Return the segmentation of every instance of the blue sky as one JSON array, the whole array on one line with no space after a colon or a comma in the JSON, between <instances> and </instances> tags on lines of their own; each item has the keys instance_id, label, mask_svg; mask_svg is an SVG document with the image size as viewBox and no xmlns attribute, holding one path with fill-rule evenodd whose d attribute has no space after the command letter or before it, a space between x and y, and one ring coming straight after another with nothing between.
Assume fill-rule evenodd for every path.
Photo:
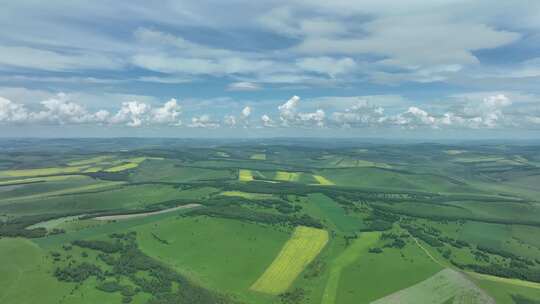
<instances>
[{"instance_id":1,"label":"blue sky","mask_svg":"<svg viewBox=\"0 0 540 304\"><path fill-rule=\"evenodd\" d=\"M540 1L452 1L448 0L372 1L337 0L333 1L159 1L47 1L23 1L3 2L0 14L0 136L130 136L229 137L292 136L463 138L474 137L537 137L540 129Z\"/></svg>"}]
</instances>

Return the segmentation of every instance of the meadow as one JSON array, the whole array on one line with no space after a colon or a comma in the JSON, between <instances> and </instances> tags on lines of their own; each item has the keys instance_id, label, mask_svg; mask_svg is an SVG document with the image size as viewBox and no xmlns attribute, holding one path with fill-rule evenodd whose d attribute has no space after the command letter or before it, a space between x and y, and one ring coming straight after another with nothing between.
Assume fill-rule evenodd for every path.
<instances>
[{"instance_id":1,"label":"meadow","mask_svg":"<svg viewBox=\"0 0 540 304\"><path fill-rule=\"evenodd\" d=\"M8 150L0 150L0 287L0 303L145 303L150 304L173 303L351 304L362 303L471 303L540 304L540 145L457 144L373 144L317 140L302 142L279 140L235 142L115 139L71 140L69 146L55 140L37 142L33 145L7 141Z\"/></svg>"}]
</instances>

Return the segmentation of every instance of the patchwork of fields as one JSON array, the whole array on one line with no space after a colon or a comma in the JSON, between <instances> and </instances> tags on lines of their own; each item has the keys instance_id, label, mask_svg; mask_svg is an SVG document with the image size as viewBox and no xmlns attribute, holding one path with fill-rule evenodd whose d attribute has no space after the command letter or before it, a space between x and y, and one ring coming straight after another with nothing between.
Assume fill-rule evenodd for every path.
<instances>
[{"instance_id":1,"label":"patchwork of fields","mask_svg":"<svg viewBox=\"0 0 540 304\"><path fill-rule=\"evenodd\" d=\"M280 143L193 144L166 139L153 144L127 139L121 143L96 139L88 142L73 140L73 148L54 142L40 142L40 149L10 141L9 152L0 152L0 262L0 303L14 304L35 303L133 303L148 304L175 303L350 304L373 303L471 303L538 304L540 298L540 147L504 145L387 145Z\"/></svg>"}]
</instances>

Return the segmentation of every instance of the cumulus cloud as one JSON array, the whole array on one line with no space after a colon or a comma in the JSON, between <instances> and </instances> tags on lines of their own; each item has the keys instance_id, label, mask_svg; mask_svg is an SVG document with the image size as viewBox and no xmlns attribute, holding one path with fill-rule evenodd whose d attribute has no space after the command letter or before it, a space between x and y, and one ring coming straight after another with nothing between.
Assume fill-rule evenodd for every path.
<instances>
[{"instance_id":1,"label":"cumulus cloud","mask_svg":"<svg viewBox=\"0 0 540 304\"><path fill-rule=\"evenodd\" d=\"M211 119L210 115L206 114L202 114L204 115L196 116L192 117L191 122L188 126L192 128L212 128L212 129L220 127L220 123Z\"/></svg>"},{"instance_id":2,"label":"cumulus cloud","mask_svg":"<svg viewBox=\"0 0 540 304\"><path fill-rule=\"evenodd\" d=\"M8 99L0 97L0 122L25 122L28 118L29 114L27 110L24 105L15 103Z\"/></svg>"},{"instance_id":3,"label":"cumulus cloud","mask_svg":"<svg viewBox=\"0 0 540 304\"><path fill-rule=\"evenodd\" d=\"M168 101L161 107L152 110L152 116L151 120L156 123L163 124L171 124L180 125L181 121L179 120L179 116L181 113L181 106L178 104L176 99L173 98Z\"/></svg>"},{"instance_id":4,"label":"cumulus cloud","mask_svg":"<svg viewBox=\"0 0 540 304\"><path fill-rule=\"evenodd\" d=\"M263 114L261 117L261 121L263 126L266 127L274 127L274 122L267 114Z\"/></svg>"},{"instance_id":5,"label":"cumulus cloud","mask_svg":"<svg viewBox=\"0 0 540 304\"><path fill-rule=\"evenodd\" d=\"M240 126L247 127L251 124L249 118L251 115L252 110L250 106L245 106L242 110L238 116L238 117L234 115L228 115L224 116L223 122L225 126L233 127Z\"/></svg>"},{"instance_id":6,"label":"cumulus cloud","mask_svg":"<svg viewBox=\"0 0 540 304\"><path fill-rule=\"evenodd\" d=\"M131 101L127 102L123 102L121 107L119 111L111 118L111 123L126 123L128 126L137 127L141 126L145 118L145 113L149 112L150 108L147 104L136 101Z\"/></svg>"},{"instance_id":7,"label":"cumulus cloud","mask_svg":"<svg viewBox=\"0 0 540 304\"><path fill-rule=\"evenodd\" d=\"M311 125L313 124L319 127L323 127L325 124L325 119L326 115L324 111L321 109L319 109L314 112L308 113L299 113L298 116L298 121L302 123L302 125L307 124L307 125Z\"/></svg>"},{"instance_id":8,"label":"cumulus cloud","mask_svg":"<svg viewBox=\"0 0 540 304\"><path fill-rule=\"evenodd\" d=\"M448 106L434 106L433 104L424 106L412 105L400 112L396 112L396 107L390 109L390 115L383 107L376 105L376 99L385 102L384 98L359 99L355 97L343 98L342 103L348 107L330 107L330 98L308 103L307 110L301 108L300 97L294 96L276 108L278 115L275 120L268 114L261 115L259 121L252 120L253 110L251 106L245 106L236 114L226 115L221 119L212 119L209 113L188 118L187 127L198 128L217 128L222 126L247 128L254 127L283 127L287 128L334 127L359 128L370 127L395 127L409 129L431 128L436 129L493 129L509 127L520 128L537 127L540 123L540 108L535 103L531 104L532 96L526 96L527 102L516 103L525 106L517 109L508 94L498 93L483 95L475 93L458 102L454 102ZM156 125L181 126L182 106L173 98L160 105L153 106L149 103L135 100L122 102L118 110L103 109L91 111L79 103L72 101L72 95L60 93L28 107L24 104L16 102L4 97L0 97L0 124L78 124L123 125L133 127ZM326 108L321 106L327 104Z\"/></svg>"},{"instance_id":9,"label":"cumulus cloud","mask_svg":"<svg viewBox=\"0 0 540 304\"><path fill-rule=\"evenodd\" d=\"M279 116L283 126L316 126L321 127L325 125L325 120L326 114L322 109L318 109L314 112L308 112L306 113L298 111L300 97L295 95L282 105L278 106Z\"/></svg>"},{"instance_id":10,"label":"cumulus cloud","mask_svg":"<svg viewBox=\"0 0 540 304\"><path fill-rule=\"evenodd\" d=\"M236 117L233 115L226 115L223 121L226 126L232 127L236 126L237 122Z\"/></svg>"},{"instance_id":11,"label":"cumulus cloud","mask_svg":"<svg viewBox=\"0 0 540 304\"><path fill-rule=\"evenodd\" d=\"M353 127L372 126L380 122L383 117L384 111L383 107L375 106L371 105L368 101L363 99L359 100L356 99L356 104L348 108L343 111L338 111L333 113L331 117L332 120L335 124L347 127Z\"/></svg>"},{"instance_id":12,"label":"cumulus cloud","mask_svg":"<svg viewBox=\"0 0 540 304\"><path fill-rule=\"evenodd\" d=\"M0 97L0 122L9 123L65 124L92 124L92 123L113 125L122 124L133 127L139 127L145 124L149 124L181 125L180 121L181 107L174 98L164 103L162 106L153 108L152 106L144 102L134 101L123 102L119 110L112 114L107 110L103 109L92 112L82 105L70 100L69 94L59 93L53 97L40 101L41 109L37 111L29 111L23 104L17 103L5 98Z\"/></svg>"},{"instance_id":13,"label":"cumulus cloud","mask_svg":"<svg viewBox=\"0 0 540 304\"><path fill-rule=\"evenodd\" d=\"M300 97L296 96L294 96L291 98L286 102L278 107L279 115L283 125L287 126L288 125L296 119L297 109L300 99Z\"/></svg>"},{"instance_id":14,"label":"cumulus cloud","mask_svg":"<svg viewBox=\"0 0 540 304\"><path fill-rule=\"evenodd\" d=\"M251 114L251 107L247 106L245 106L241 112L241 114L242 118L247 119Z\"/></svg>"}]
</instances>

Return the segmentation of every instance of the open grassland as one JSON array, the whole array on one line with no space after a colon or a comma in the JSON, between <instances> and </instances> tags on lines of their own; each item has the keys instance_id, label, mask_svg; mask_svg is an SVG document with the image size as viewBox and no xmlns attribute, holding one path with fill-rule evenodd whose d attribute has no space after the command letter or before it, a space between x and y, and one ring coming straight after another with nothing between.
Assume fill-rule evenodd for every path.
<instances>
[{"instance_id":1,"label":"open grassland","mask_svg":"<svg viewBox=\"0 0 540 304\"><path fill-rule=\"evenodd\" d=\"M239 181L253 181L254 179L251 170L241 169L239 169L239 171L238 175Z\"/></svg>"},{"instance_id":2,"label":"open grassland","mask_svg":"<svg viewBox=\"0 0 540 304\"><path fill-rule=\"evenodd\" d=\"M473 191L470 187L460 182L441 175L424 173L420 174L411 172L391 170L374 167L359 167L357 168L327 169L319 171L318 174L324 176L329 179L337 185L353 187L378 188L392 189L415 190L434 192L450 192L465 193Z\"/></svg>"},{"instance_id":3,"label":"open grassland","mask_svg":"<svg viewBox=\"0 0 540 304\"><path fill-rule=\"evenodd\" d=\"M463 274L454 270L449 269L445 269L436 274L428 279L410 287L375 301L371 304L412 304L421 303L444 304L448 303L457 304L482 304L495 303L493 299L480 289L470 280Z\"/></svg>"},{"instance_id":4,"label":"open grassland","mask_svg":"<svg viewBox=\"0 0 540 304\"><path fill-rule=\"evenodd\" d=\"M50 231L51 230L60 226L67 222L77 221L81 216L82 215L78 215L74 216L68 216L54 219L37 223L27 227L27 229L44 228Z\"/></svg>"},{"instance_id":5,"label":"open grassland","mask_svg":"<svg viewBox=\"0 0 540 304\"><path fill-rule=\"evenodd\" d=\"M469 272L467 273L476 279L503 283L506 284L524 287L529 288L538 289L540 292L540 283L536 282L525 281L517 279L508 278L504 278L490 275L481 274L479 273Z\"/></svg>"},{"instance_id":6,"label":"open grassland","mask_svg":"<svg viewBox=\"0 0 540 304\"><path fill-rule=\"evenodd\" d=\"M119 172L136 168L143 162L150 159L153 160L162 160L162 158L139 157L135 158L128 159L122 163L122 164L111 167L104 170L106 172Z\"/></svg>"},{"instance_id":7,"label":"open grassland","mask_svg":"<svg viewBox=\"0 0 540 304\"><path fill-rule=\"evenodd\" d=\"M99 216L92 219L104 221L120 220L124 220L136 218L156 215L166 213L173 212L179 210L196 208L202 206L199 204L188 204L179 206L162 210L149 212L133 213L125 214L121 214L106 216Z\"/></svg>"},{"instance_id":8,"label":"open grassland","mask_svg":"<svg viewBox=\"0 0 540 304\"><path fill-rule=\"evenodd\" d=\"M114 156L112 155L100 155L102 156L97 156L92 158L79 160L73 161L66 163L70 166L79 166L95 164L100 163L111 160Z\"/></svg>"},{"instance_id":9,"label":"open grassland","mask_svg":"<svg viewBox=\"0 0 540 304\"><path fill-rule=\"evenodd\" d=\"M300 173L296 172L278 171L277 171L274 177L275 180L281 181L294 182L298 181L300 177Z\"/></svg>"},{"instance_id":10,"label":"open grassland","mask_svg":"<svg viewBox=\"0 0 540 304\"><path fill-rule=\"evenodd\" d=\"M388 248L384 248L382 253L369 253L367 249L363 249L365 252L358 253L360 257L352 262L348 267L342 269L337 292L336 303L350 304L361 303L368 303L390 294L418 283L428 278L443 268L429 258L421 249L409 240L404 248L400 249ZM381 246L380 242L372 247Z\"/></svg>"},{"instance_id":11,"label":"open grassland","mask_svg":"<svg viewBox=\"0 0 540 304\"><path fill-rule=\"evenodd\" d=\"M72 178L76 178L79 176L73 175L61 175L57 176L32 177L34 178L13 179L0 181L0 186L4 186L18 184L36 183L40 182L53 181L63 181Z\"/></svg>"},{"instance_id":12,"label":"open grassland","mask_svg":"<svg viewBox=\"0 0 540 304\"><path fill-rule=\"evenodd\" d=\"M287 240L288 234L273 227L247 223L234 220L204 217L187 217L181 218L169 217L160 221L137 226L137 231L141 248L145 253L160 260L199 283L209 288L233 295L247 303L264 303L265 296L249 291L250 286L272 261ZM169 244L158 241L155 236L165 241Z\"/></svg>"},{"instance_id":13,"label":"open grassland","mask_svg":"<svg viewBox=\"0 0 540 304\"><path fill-rule=\"evenodd\" d=\"M325 177L321 175L313 175L313 176L317 182L321 185L335 185L334 183Z\"/></svg>"},{"instance_id":14,"label":"open grassland","mask_svg":"<svg viewBox=\"0 0 540 304\"><path fill-rule=\"evenodd\" d=\"M319 218L331 229L345 233L354 233L360 230L363 225L363 221L358 217L351 214L347 214L343 207L327 196L319 193L310 194L305 198L301 199L303 208L305 209L307 213L315 218Z\"/></svg>"},{"instance_id":15,"label":"open grassland","mask_svg":"<svg viewBox=\"0 0 540 304\"><path fill-rule=\"evenodd\" d=\"M108 168L103 171L107 172L119 172L135 168L139 166L139 163L131 162L132 163L127 163L112 167Z\"/></svg>"},{"instance_id":16,"label":"open grassland","mask_svg":"<svg viewBox=\"0 0 540 304\"><path fill-rule=\"evenodd\" d=\"M233 197L240 197L248 199L268 199L273 198L273 195L269 194L259 193L254 193L239 191L224 191L220 193L219 194L219 195Z\"/></svg>"},{"instance_id":17,"label":"open grassland","mask_svg":"<svg viewBox=\"0 0 540 304\"><path fill-rule=\"evenodd\" d=\"M251 287L252 290L264 293L277 295L287 290L297 277L304 269L319 253L324 247L328 241L328 233L324 230L300 226L295 229L291 238L287 241L278 255L272 263Z\"/></svg>"},{"instance_id":18,"label":"open grassland","mask_svg":"<svg viewBox=\"0 0 540 304\"><path fill-rule=\"evenodd\" d=\"M184 166L177 162L168 160L160 161L149 160L144 162L138 167L136 171L130 174L130 180L136 182L158 181L171 182L182 182L217 180L221 180L228 179L232 180L236 178L235 171L224 169L220 170L216 169L194 167Z\"/></svg>"},{"instance_id":19,"label":"open grassland","mask_svg":"<svg viewBox=\"0 0 540 304\"><path fill-rule=\"evenodd\" d=\"M98 191L94 190L83 193L74 193L66 195L40 197L40 199L30 199L18 200L11 203L7 202L0 204L0 211L19 216L28 215L78 213L86 213L98 210L102 211L107 210L136 210L144 207L150 205L182 198L189 199L195 199L206 195L216 189L207 187L184 191L180 191L172 186L164 185L120 185L115 186L110 189L97 189L106 191ZM202 189L205 191L198 191Z\"/></svg>"},{"instance_id":20,"label":"open grassland","mask_svg":"<svg viewBox=\"0 0 540 304\"><path fill-rule=\"evenodd\" d=\"M531 302L522 302L526 304L530 303L534 304L534 301L540 299L540 289L536 286L531 286L529 282L525 282L517 280L507 279L496 277L477 274L469 274L471 278L478 286L484 290L495 300L497 304L517 304L512 297L519 296L527 299Z\"/></svg>"},{"instance_id":21,"label":"open grassland","mask_svg":"<svg viewBox=\"0 0 540 304\"><path fill-rule=\"evenodd\" d=\"M257 160L266 160L266 154L262 153L257 153L252 155L251 155L250 159Z\"/></svg>"},{"instance_id":22,"label":"open grassland","mask_svg":"<svg viewBox=\"0 0 540 304\"><path fill-rule=\"evenodd\" d=\"M64 174L68 174L77 173L81 171L87 167L81 166L74 166L72 167L56 167L44 168L28 169L12 170L8 170L0 171L0 178L4 177L28 177L43 176Z\"/></svg>"},{"instance_id":23,"label":"open grassland","mask_svg":"<svg viewBox=\"0 0 540 304\"><path fill-rule=\"evenodd\" d=\"M30 241L25 239L16 239L2 238L0 242L0 278L0 303L6 304L59 303L63 296L68 294L73 287L73 284L60 283L49 273L53 271L54 267L44 251L36 245Z\"/></svg>"},{"instance_id":24,"label":"open grassland","mask_svg":"<svg viewBox=\"0 0 540 304\"><path fill-rule=\"evenodd\" d=\"M329 274L321 304L332 304L336 303L337 294L342 270L348 267L363 255L368 255L367 250L377 242L380 235L380 232L368 232L360 234L358 238L354 240L352 244L347 247L340 255L331 262Z\"/></svg>"},{"instance_id":25,"label":"open grassland","mask_svg":"<svg viewBox=\"0 0 540 304\"><path fill-rule=\"evenodd\" d=\"M35 194L16 196L18 197L7 198L2 201L5 203L10 203L18 201L31 200L40 199L46 197L57 196L71 194L75 194L81 192L87 192L106 189L109 188L113 189L114 188L125 184L125 182L104 181L98 183L82 186L67 188L62 190L50 191Z\"/></svg>"}]
</instances>

